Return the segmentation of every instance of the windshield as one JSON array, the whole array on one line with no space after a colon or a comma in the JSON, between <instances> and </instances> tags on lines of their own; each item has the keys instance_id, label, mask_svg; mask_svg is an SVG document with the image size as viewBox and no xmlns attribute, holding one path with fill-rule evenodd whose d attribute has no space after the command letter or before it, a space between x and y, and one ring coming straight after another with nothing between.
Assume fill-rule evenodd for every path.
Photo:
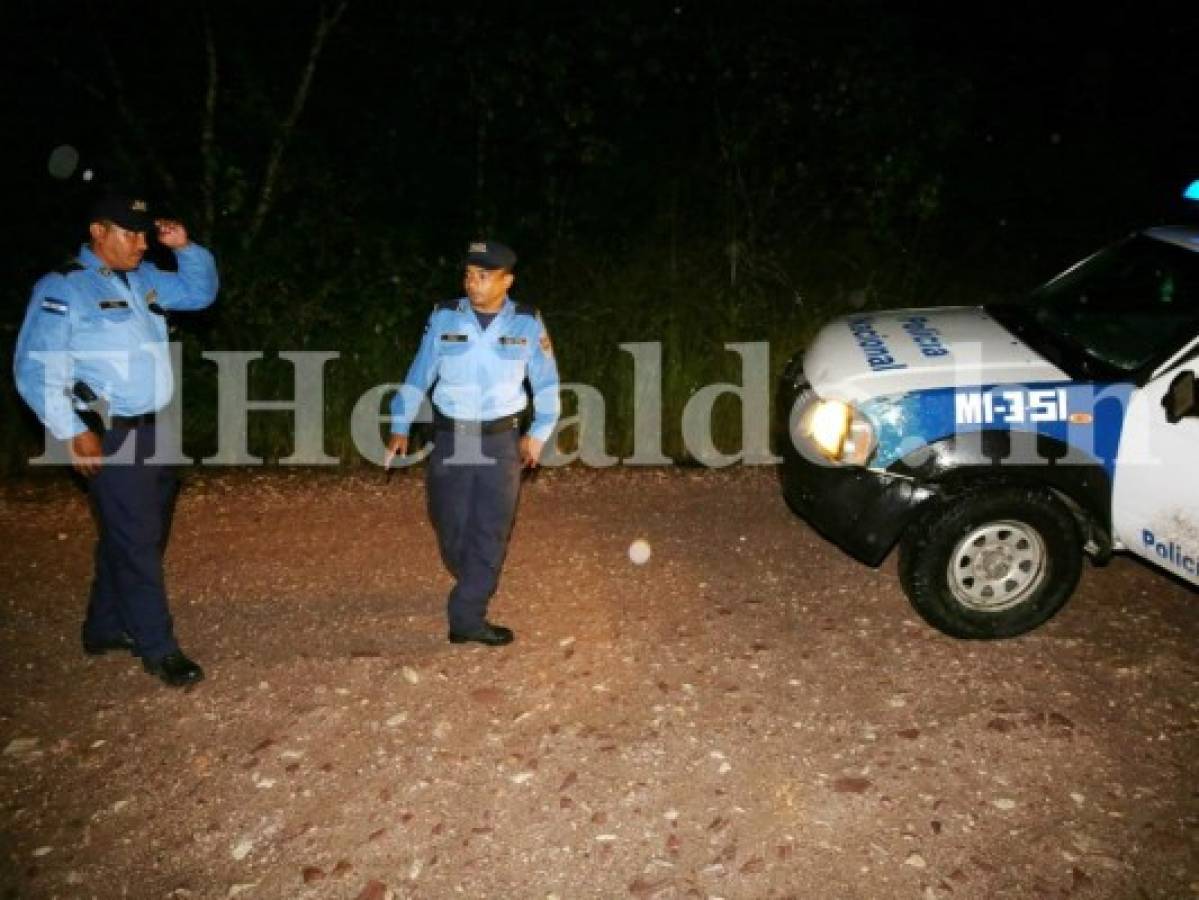
<instances>
[{"instance_id":1,"label":"windshield","mask_svg":"<svg viewBox=\"0 0 1199 900\"><path fill-rule=\"evenodd\" d=\"M1124 379L1162 358L1199 333L1199 253L1142 234L1129 238L1090 257L1033 292L1024 302L987 308L992 315L1055 364L1075 377Z\"/></svg>"}]
</instances>

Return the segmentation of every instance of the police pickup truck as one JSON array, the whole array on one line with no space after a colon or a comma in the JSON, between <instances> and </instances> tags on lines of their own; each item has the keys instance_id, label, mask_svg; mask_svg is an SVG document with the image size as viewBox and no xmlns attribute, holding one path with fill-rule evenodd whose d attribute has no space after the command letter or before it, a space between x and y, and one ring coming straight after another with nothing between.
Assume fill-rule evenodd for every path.
<instances>
[{"instance_id":1,"label":"police pickup truck","mask_svg":"<svg viewBox=\"0 0 1199 900\"><path fill-rule=\"evenodd\" d=\"M1199 226L1149 228L1102 250L1059 274L1020 303L868 312L833 320L785 370L779 387L783 493L792 509L853 557L876 567L897 543L899 579L914 608L929 624L954 637L989 639L1020 635L1044 623L1066 604L1080 576L1083 553L1102 563L1115 551L1133 552L1186 582L1199 580ZM1199 201L1199 181L1184 194Z\"/></svg>"}]
</instances>

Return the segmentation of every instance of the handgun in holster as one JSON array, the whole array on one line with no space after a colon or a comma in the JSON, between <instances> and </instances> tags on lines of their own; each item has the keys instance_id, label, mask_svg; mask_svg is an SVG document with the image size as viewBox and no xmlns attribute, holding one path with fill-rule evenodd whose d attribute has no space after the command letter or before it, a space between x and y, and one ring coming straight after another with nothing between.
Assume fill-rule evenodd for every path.
<instances>
[{"instance_id":1,"label":"handgun in holster","mask_svg":"<svg viewBox=\"0 0 1199 900\"><path fill-rule=\"evenodd\" d=\"M90 431L98 436L102 436L106 433L109 408L107 402L96 394L86 382L76 380L70 394L73 400L73 408L76 414Z\"/></svg>"}]
</instances>

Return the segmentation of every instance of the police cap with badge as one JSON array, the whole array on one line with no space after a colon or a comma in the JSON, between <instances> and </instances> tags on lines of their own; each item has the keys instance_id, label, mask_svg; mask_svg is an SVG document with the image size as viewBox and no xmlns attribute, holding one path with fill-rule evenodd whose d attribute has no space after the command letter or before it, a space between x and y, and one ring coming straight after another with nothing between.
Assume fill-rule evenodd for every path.
<instances>
[{"instance_id":1,"label":"police cap with badge","mask_svg":"<svg viewBox=\"0 0 1199 900\"><path fill-rule=\"evenodd\" d=\"M517 256L511 248L497 241L484 240L471 242L468 247L468 252L464 263L469 266L477 266L484 269L511 271L517 262Z\"/></svg>"},{"instance_id":2,"label":"police cap with badge","mask_svg":"<svg viewBox=\"0 0 1199 900\"><path fill-rule=\"evenodd\" d=\"M154 220L150 213L147 201L131 195L117 192L107 192L100 196L91 207L88 222L111 222L126 230L145 233L154 231Z\"/></svg>"}]
</instances>

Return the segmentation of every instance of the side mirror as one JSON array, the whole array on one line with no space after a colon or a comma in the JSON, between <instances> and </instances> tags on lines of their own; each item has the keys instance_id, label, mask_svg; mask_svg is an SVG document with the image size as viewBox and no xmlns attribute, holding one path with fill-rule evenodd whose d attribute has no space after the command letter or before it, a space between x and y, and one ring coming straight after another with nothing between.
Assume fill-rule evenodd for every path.
<instances>
[{"instance_id":1,"label":"side mirror","mask_svg":"<svg viewBox=\"0 0 1199 900\"><path fill-rule=\"evenodd\" d=\"M1196 389L1196 378L1193 371L1186 370L1179 373L1171 382L1168 390L1162 400L1162 404L1165 409L1167 422L1173 425L1185 417L1199 417L1199 393Z\"/></svg>"}]
</instances>

